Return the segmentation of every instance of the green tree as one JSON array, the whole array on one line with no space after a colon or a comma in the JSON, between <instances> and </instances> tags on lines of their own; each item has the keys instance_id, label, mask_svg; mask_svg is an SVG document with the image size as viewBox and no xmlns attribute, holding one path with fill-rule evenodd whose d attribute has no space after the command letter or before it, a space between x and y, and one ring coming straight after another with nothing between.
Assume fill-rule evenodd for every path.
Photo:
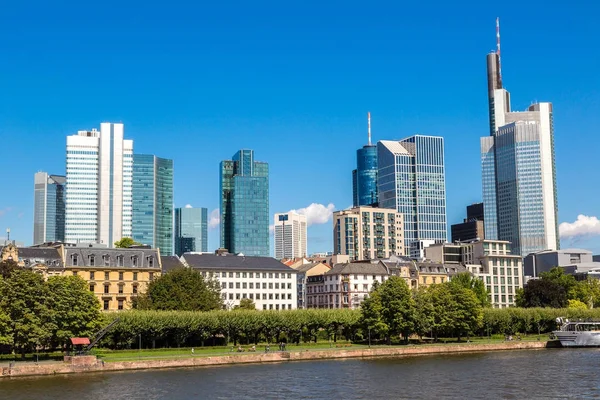
<instances>
[{"instance_id":1,"label":"green tree","mask_svg":"<svg viewBox=\"0 0 600 400\"><path fill-rule=\"evenodd\" d=\"M128 237L124 237L118 241L115 242L114 245L117 248L128 248L135 245L140 245L140 243L136 242L131 238Z\"/></svg>"},{"instance_id":2,"label":"green tree","mask_svg":"<svg viewBox=\"0 0 600 400\"><path fill-rule=\"evenodd\" d=\"M482 307L487 307L491 306L487 290L483 281L473 276L468 272L464 272L458 274L454 276L450 282L452 285L456 285L465 289L471 290L476 296Z\"/></svg>"},{"instance_id":3,"label":"green tree","mask_svg":"<svg viewBox=\"0 0 600 400\"><path fill-rule=\"evenodd\" d=\"M575 291L577 286L577 282L573 275L569 275L564 273L564 269L559 267L553 267L550 271L544 272L540 274L540 279L550 281L555 283L563 287L568 299L575 298Z\"/></svg>"},{"instance_id":4,"label":"green tree","mask_svg":"<svg viewBox=\"0 0 600 400\"><path fill-rule=\"evenodd\" d=\"M387 337L389 328L383 318L383 310L380 293L377 289L371 291L369 297L364 300L361 305L361 323L364 328L366 337L376 338L383 337Z\"/></svg>"},{"instance_id":5,"label":"green tree","mask_svg":"<svg viewBox=\"0 0 600 400\"><path fill-rule=\"evenodd\" d=\"M579 300L574 299L570 299L569 301L568 299L568 308L571 309L581 309L585 310L588 309L587 305L583 302Z\"/></svg>"},{"instance_id":6,"label":"green tree","mask_svg":"<svg viewBox=\"0 0 600 400\"><path fill-rule=\"evenodd\" d=\"M0 261L0 274L3 278L7 278L11 276L12 271L19 269L18 263L11 259L9 260L4 260Z\"/></svg>"},{"instance_id":7,"label":"green tree","mask_svg":"<svg viewBox=\"0 0 600 400\"><path fill-rule=\"evenodd\" d=\"M389 331L388 341L395 335L402 335L406 343L414 330L415 314L415 304L409 287L404 279L396 276L391 276L388 280L381 284L377 290L381 299L382 310L381 313L383 321L387 324Z\"/></svg>"},{"instance_id":8,"label":"green tree","mask_svg":"<svg viewBox=\"0 0 600 400\"><path fill-rule=\"evenodd\" d=\"M567 306L568 302L567 292L564 286L554 280L548 279L532 279L525 285L523 289L517 291L516 302L517 307L541 307L564 308Z\"/></svg>"},{"instance_id":9,"label":"green tree","mask_svg":"<svg viewBox=\"0 0 600 400\"><path fill-rule=\"evenodd\" d=\"M10 278L0 280L0 309L10 319L8 332L12 334L12 344L15 349L19 350L22 355L38 346L46 344L50 338L51 324L51 313L46 304L46 300L50 293L41 275L30 271L18 269L11 272Z\"/></svg>"},{"instance_id":10,"label":"green tree","mask_svg":"<svg viewBox=\"0 0 600 400\"><path fill-rule=\"evenodd\" d=\"M150 283L147 290L144 294L140 295L138 300L134 303L134 307L139 309L160 310L167 310L208 311L222 308L222 303L219 283L215 280L207 280L198 272L190 268L178 268L172 270Z\"/></svg>"},{"instance_id":11,"label":"green tree","mask_svg":"<svg viewBox=\"0 0 600 400\"><path fill-rule=\"evenodd\" d=\"M415 303L415 332L421 338L432 332L434 323L434 306L432 300L430 290L426 287L422 286L413 291L413 295Z\"/></svg>"},{"instance_id":12,"label":"green tree","mask_svg":"<svg viewBox=\"0 0 600 400\"><path fill-rule=\"evenodd\" d=\"M49 294L47 304L52 312L52 342L57 345L63 345L68 344L69 339L73 337L90 337L99 329L101 319L100 304L97 298L90 290L85 280L78 276L53 276L48 279L47 284L49 290Z\"/></svg>"},{"instance_id":13,"label":"green tree","mask_svg":"<svg viewBox=\"0 0 600 400\"><path fill-rule=\"evenodd\" d=\"M449 288L451 295L452 301L449 306L451 314L452 323L452 327L459 342L466 334L467 338L483 325L483 315L481 301L473 290L464 288L460 286L450 284Z\"/></svg>"},{"instance_id":14,"label":"green tree","mask_svg":"<svg viewBox=\"0 0 600 400\"><path fill-rule=\"evenodd\" d=\"M243 298L245 299L241 299L239 305L234 306L234 309L251 310L256 310L256 306L253 300L248 298Z\"/></svg>"},{"instance_id":15,"label":"green tree","mask_svg":"<svg viewBox=\"0 0 600 400\"><path fill-rule=\"evenodd\" d=\"M590 309L595 307L595 305L600 303L600 280L592 278L587 278L589 279L583 281L577 282L576 286L572 291L573 296L572 298L580 301L586 304Z\"/></svg>"}]
</instances>

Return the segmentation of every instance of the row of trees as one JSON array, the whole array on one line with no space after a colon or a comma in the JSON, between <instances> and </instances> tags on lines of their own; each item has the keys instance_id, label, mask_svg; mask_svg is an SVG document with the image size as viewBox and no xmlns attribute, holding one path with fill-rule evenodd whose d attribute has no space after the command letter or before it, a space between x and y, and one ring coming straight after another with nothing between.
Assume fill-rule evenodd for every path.
<instances>
[{"instance_id":1,"label":"row of trees","mask_svg":"<svg viewBox=\"0 0 600 400\"><path fill-rule=\"evenodd\" d=\"M565 274L562 268L555 267L549 271L540 274L540 279L531 280L525 285L523 289L517 292L516 301L518 307L543 307L562 308L566 307L577 308L594 308L594 305L600 303L600 282L596 279L589 278L583 281L576 281L573 275Z\"/></svg>"},{"instance_id":2,"label":"row of trees","mask_svg":"<svg viewBox=\"0 0 600 400\"><path fill-rule=\"evenodd\" d=\"M18 267L16 262L8 260L0 262L0 344L4 349L24 354L39 348L62 348L68 346L70 337L90 336L99 329L102 323L100 304L83 279L77 276L52 276L46 282L40 274Z\"/></svg>"}]
</instances>

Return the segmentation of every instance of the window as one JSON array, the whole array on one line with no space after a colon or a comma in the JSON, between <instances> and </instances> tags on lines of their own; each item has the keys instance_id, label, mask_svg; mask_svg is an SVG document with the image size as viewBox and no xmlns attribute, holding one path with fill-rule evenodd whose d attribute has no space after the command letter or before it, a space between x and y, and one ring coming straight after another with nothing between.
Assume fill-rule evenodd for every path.
<instances>
[{"instance_id":1,"label":"window","mask_svg":"<svg viewBox=\"0 0 600 400\"><path fill-rule=\"evenodd\" d=\"M78 271L73 271L72 274L73 276L77 276L78 275Z\"/></svg>"},{"instance_id":2,"label":"window","mask_svg":"<svg viewBox=\"0 0 600 400\"><path fill-rule=\"evenodd\" d=\"M229 272L229 277L232 278L233 278L233 272Z\"/></svg>"},{"instance_id":3,"label":"window","mask_svg":"<svg viewBox=\"0 0 600 400\"><path fill-rule=\"evenodd\" d=\"M368 284L363 284L363 291L368 291Z\"/></svg>"},{"instance_id":4,"label":"window","mask_svg":"<svg viewBox=\"0 0 600 400\"><path fill-rule=\"evenodd\" d=\"M132 262L132 266L134 267L138 267L138 257L136 256L132 256L131 258Z\"/></svg>"},{"instance_id":5,"label":"window","mask_svg":"<svg viewBox=\"0 0 600 400\"><path fill-rule=\"evenodd\" d=\"M355 274L354 277L355 280L358 280L358 275Z\"/></svg>"},{"instance_id":6,"label":"window","mask_svg":"<svg viewBox=\"0 0 600 400\"><path fill-rule=\"evenodd\" d=\"M518 276L519 275L518 270L517 268L514 268L514 276Z\"/></svg>"},{"instance_id":7,"label":"window","mask_svg":"<svg viewBox=\"0 0 600 400\"><path fill-rule=\"evenodd\" d=\"M267 274L263 272L262 274L262 278L265 279L267 278Z\"/></svg>"},{"instance_id":8,"label":"window","mask_svg":"<svg viewBox=\"0 0 600 400\"><path fill-rule=\"evenodd\" d=\"M240 278L240 272L236 272L236 278Z\"/></svg>"},{"instance_id":9,"label":"window","mask_svg":"<svg viewBox=\"0 0 600 400\"><path fill-rule=\"evenodd\" d=\"M289 292L287 298L290 299L292 299L292 294L290 293Z\"/></svg>"},{"instance_id":10,"label":"window","mask_svg":"<svg viewBox=\"0 0 600 400\"><path fill-rule=\"evenodd\" d=\"M223 300L226 300L227 296L227 294L226 293L222 293L221 296Z\"/></svg>"},{"instance_id":11,"label":"window","mask_svg":"<svg viewBox=\"0 0 600 400\"><path fill-rule=\"evenodd\" d=\"M118 310L123 310L123 300L118 300Z\"/></svg>"},{"instance_id":12,"label":"window","mask_svg":"<svg viewBox=\"0 0 600 400\"><path fill-rule=\"evenodd\" d=\"M282 304L282 310L285 310L285 304Z\"/></svg>"},{"instance_id":13,"label":"window","mask_svg":"<svg viewBox=\"0 0 600 400\"><path fill-rule=\"evenodd\" d=\"M95 286L94 284L90 284L89 286L89 290L92 292L94 292Z\"/></svg>"},{"instance_id":14,"label":"window","mask_svg":"<svg viewBox=\"0 0 600 400\"><path fill-rule=\"evenodd\" d=\"M253 274L251 271L249 274L249 278L253 278Z\"/></svg>"},{"instance_id":15,"label":"window","mask_svg":"<svg viewBox=\"0 0 600 400\"><path fill-rule=\"evenodd\" d=\"M226 283L224 282L221 283L221 288L224 289L226 289Z\"/></svg>"},{"instance_id":16,"label":"window","mask_svg":"<svg viewBox=\"0 0 600 400\"><path fill-rule=\"evenodd\" d=\"M119 267L123 267L124 265L124 259L123 255L118 255L117 258L117 266Z\"/></svg>"},{"instance_id":17,"label":"window","mask_svg":"<svg viewBox=\"0 0 600 400\"><path fill-rule=\"evenodd\" d=\"M236 289L240 289L241 285L240 286L240 282L236 282Z\"/></svg>"},{"instance_id":18,"label":"window","mask_svg":"<svg viewBox=\"0 0 600 400\"><path fill-rule=\"evenodd\" d=\"M136 281L138 280L138 272L133 272L133 280Z\"/></svg>"},{"instance_id":19,"label":"window","mask_svg":"<svg viewBox=\"0 0 600 400\"><path fill-rule=\"evenodd\" d=\"M227 274L225 273L227 272L222 272L221 277L225 278Z\"/></svg>"},{"instance_id":20,"label":"window","mask_svg":"<svg viewBox=\"0 0 600 400\"><path fill-rule=\"evenodd\" d=\"M254 299L254 294L252 293L250 293L249 296L250 299Z\"/></svg>"},{"instance_id":21,"label":"window","mask_svg":"<svg viewBox=\"0 0 600 400\"><path fill-rule=\"evenodd\" d=\"M109 272L105 272L104 274L104 278L105 280L109 280Z\"/></svg>"},{"instance_id":22,"label":"window","mask_svg":"<svg viewBox=\"0 0 600 400\"><path fill-rule=\"evenodd\" d=\"M138 294L138 287L137 285L133 285L132 288L133 295L134 294Z\"/></svg>"},{"instance_id":23,"label":"window","mask_svg":"<svg viewBox=\"0 0 600 400\"><path fill-rule=\"evenodd\" d=\"M288 279L291 279L291 273L288 273L287 276Z\"/></svg>"},{"instance_id":24,"label":"window","mask_svg":"<svg viewBox=\"0 0 600 400\"><path fill-rule=\"evenodd\" d=\"M365 280L367 280L367 275L364 275L363 278Z\"/></svg>"},{"instance_id":25,"label":"window","mask_svg":"<svg viewBox=\"0 0 600 400\"><path fill-rule=\"evenodd\" d=\"M150 256L147 259L148 267L152 268L154 265L154 257Z\"/></svg>"},{"instance_id":26,"label":"window","mask_svg":"<svg viewBox=\"0 0 600 400\"><path fill-rule=\"evenodd\" d=\"M109 294L109 285L104 285L104 294Z\"/></svg>"},{"instance_id":27,"label":"window","mask_svg":"<svg viewBox=\"0 0 600 400\"><path fill-rule=\"evenodd\" d=\"M242 275L243 278L247 278L247 273L245 272L243 272Z\"/></svg>"},{"instance_id":28,"label":"window","mask_svg":"<svg viewBox=\"0 0 600 400\"><path fill-rule=\"evenodd\" d=\"M233 289L234 286L232 285L234 285L233 282L229 282L229 289Z\"/></svg>"},{"instance_id":29,"label":"window","mask_svg":"<svg viewBox=\"0 0 600 400\"><path fill-rule=\"evenodd\" d=\"M273 305L271 304L269 304L269 309L272 310L273 309Z\"/></svg>"},{"instance_id":30,"label":"window","mask_svg":"<svg viewBox=\"0 0 600 400\"><path fill-rule=\"evenodd\" d=\"M123 272L119 272L119 280L124 280L124 274Z\"/></svg>"},{"instance_id":31,"label":"window","mask_svg":"<svg viewBox=\"0 0 600 400\"><path fill-rule=\"evenodd\" d=\"M265 293L262 294L262 299L265 300L267 299L267 294Z\"/></svg>"},{"instance_id":32,"label":"window","mask_svg":"<svg viewBox=\"0 0 600 400\"><path fill-rule=\"evenodd\" d=\"M272 300L273 299L273 295L271 292L269 295L269 299Z\"/></svg>"},{"instance_id":33,"label":"window","mask_svg":"<svg viewBox=\"0 0 600 400\"><path fill-rule=\"evenodd\" d=\"M275 299L278 300L279 300L279 293L275 293Z\"/></svg>"},{"instance_id":34,"label":"window","mask_svg":"<svg viewBox=\"0 0 600 400\"><path fill-rule=\"evenodd\" d=\"M247 298L247 294L245 293L243 293L242 298L246 299Z\"/></svg>"},{"instance_id":35,"label":"window","mask_svg":"<svg viewBox=\"0 0 600 400\"><path fill-rule=\"evenodd\" d=\"M512 270L511 268L507 268L507 275L510 276L512 275Z\"/></svg>"},{"instance_id":36,"label":"window","mask_svg":"<svg viewBox=\"0 0 600 400\"><path fill-rule=\"evenodd\" d=\"M240 293L236 293L236 299L238 299L239 301L240 297Z\"/></svg>"},{"instance_id":37,"label":"window","mask_svg":"<svg viewBox=\"0 0 600 400\"><path fill-rule=\"evenodd\" d=\"M275 284L275 289L279 289L279 284L277 281Z\"/></svg>"},{"instance_id":38,"label":"window","mask_svg":"<svg viewBox=\"0 0 600 400\"><path fill-rule=\"evenodd\" d=\"M233 293L229 293L229 300L233 300Z\"/></svg>"},{"instance_id":39,"label":"window","mask_svg":"<svg viewBox=\"0 0 600 400\"><path fill-rule=\"evenodd\" d=\"M72 257L72 264L75 266L79 265L78 264L78 256L77 254L73 254Z\"/></svg>"},{"instance_id":40,"label":"window","mask_svg":"<svg viewBox=\"0 0 600 400\"><path fill-rule=\"evenodd\" d=\"M124 285L118 285L118 292L119 294L123 294L123 291Z\"/></svg>"},{"instance_id":41,"label":"window","mask_svg":"<svg viewBox=\"0 0 600 400\"><path fill-rule=\"evenodd\" d=\"M267 286L266 282L263 282L262 285L262 289L266 289L267 287Z\"/></svg>"},{"instance_id":42,"label":"window","mask_svg":"<svg viewBox=\"0 0 600 400\"><path fill-rule=\"evenodd\" d=\"M150 272L149 275L149 280L152 281L153 281L154 277L154 273L152 272Z\"/></svg>"},{"instance_id":43,"label":"window","mask_svg":"<svg viewBox=\"0 0 600 400\"><path fill-rule=\"evenodd\" d=\"M263 304L263 310L266 310L267 309L267 305L265 304Z\"/></svg>"},{"instance_id":44,"label":"window","mask_svg":"<svg viewBox=\"0 0 600 400\"><path fill-rule=\"evenodd\" d=\"M95 257L94 255L90 255L89 258L89 265L91 266L95 266Z\"/></svg>"},{"instance_id":45,"label":"window","mask_svg":"<svg viewBox=\"0 0 600 400\"><path fill-rule=\"evenodd\" d=\"M104 266L109 266L110 264L110 259L109 255L104 255L103 258Z\"/></svg>"},{"instance_id":46,"label":"window","mask_svg":"<svg viewBox=\"0 0 600 400\"><path fill-rule=\"evenodd\" d=\"M242 288L245 289L247 289L247 283L245 282L242 283Z\"/></svg>"},{"instance_id":47,"label":"window","mask_svg":"<svg viewBox=\"0 0 600 400\"><path fill-rule=\"evenodd\" d=\"M288 304L288 309L292 309L292 305L290 304Z\"/></svg>"},{"instance_id":48,"label":"window","mask_svg":"<svg viewBox=\"0 0 600 400\"><path fill-rule=\"evenodd\" d=\"M279 304L276 304L276 310L279 310Z\"/></svg>"},{"instance_id":49,"label":"window","mask_svg":"<svg viewBox=\"0 0 600 400\"><path fill-rule=\"evenodd\" d=\"M104 300L103 309L105 310L109 310L109 300Z\"/></svg>"},{"instance_id":50,"label":"window","mask_svg":"<svg viewBox=\"0 0 600 400\"><path fill-rule=\"evenodd\" d=\"M273 283L271 282L269 282L269 289L273 289Z\"/></svg>"},{"instance_id":51,"label":"window","mask_svg":"<svg viewBox=\"0 0 600 400\"><path fill-rule=\"evenodd\" d=\"M252 289L254 289L254 283L252 282L249 283L249 288Z\"/></svg>"}]
</instances>

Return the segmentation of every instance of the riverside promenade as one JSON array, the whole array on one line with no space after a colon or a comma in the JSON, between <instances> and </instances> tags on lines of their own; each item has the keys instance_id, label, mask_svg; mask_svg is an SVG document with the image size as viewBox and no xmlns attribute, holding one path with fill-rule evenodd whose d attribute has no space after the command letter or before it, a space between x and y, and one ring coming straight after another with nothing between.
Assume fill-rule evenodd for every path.
<instances>
[{"instance_id":1,"label":"riverside promenade","mask_svg":"<svg viewBox=\"0 0 600 400\"><path fill-rule=\"evenodd\" d=\"M211 367L212 366L278 362L336 359L380 357L392 357L458 353L465 353L533 349L542 349L548 347L546 341L517 341L511 342L480 344L470 344L410 345L391 347L379 347L355 349L347 348L322 350L278 351L264 353L247 353L212 356L195 356L173 359L104 362L93 356L84 356L69 358L64 362L46 362L37 364L19 365L11 365L1 368L0 378L5 377L37 376L94 372L102 372L168 368Z\"/></svg>"}]
</instances>

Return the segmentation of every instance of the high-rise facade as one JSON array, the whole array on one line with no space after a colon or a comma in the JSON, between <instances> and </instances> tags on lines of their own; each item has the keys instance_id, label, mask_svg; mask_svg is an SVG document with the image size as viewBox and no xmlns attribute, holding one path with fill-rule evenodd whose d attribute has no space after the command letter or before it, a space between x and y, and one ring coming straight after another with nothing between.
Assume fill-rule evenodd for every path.
<instances>
[{"instance_id":1,"label":"high-rise facade","mask_svg":"<svg viewBox=\"0 0 600 400\"><path fill-rule=\"evenodd\" d=\"M403 215L392 209L385 209L366 206L333 212L333 229L334 255L347 255L351 261L357 261L371 259L386 258L395 255L405 255Z\"/></svg>"},{"instance_id":2,"label":"high-rise facade","mask_svg":"<svg viewBox=\"0 0 600 400\"><path fill-rule=\"evenodd\" d=\"M132 196L133 200L132 211L132 237L136 242L149 245L153 248L159 248L161 255L173 255L173 160L160 158L153 155L135 154L133 158L133 186Z\"/></svg>"},{"instance_id":3,"label":"high-rise facade","mask_svg":"<svg viewBox=\"0 0 600 400\"><path fill-rule=\"evenodd\" d=\"M133 141L124 139L123 123L102 123L100 130L80 131L75 135L67 137L65 243L101 243L110 246L123 237L132 237L132 193Z\"/></svg>"},{"instance_id":4,"label":"high-rise facade","mask_svg":"<svg viewBox=\"0 0 600 400\"><path fill-rule=\"evenodd\" d=\"M391 208L402 214L404 219L404 246L408 255L411 246L417 246L424 241L445 242L447 238L446 200L445 181L444 146L443 137L416 135L399 141L378 141L378 182L379 204L380 208Z\"/></svg>"},{"instance_id":5,"label":"high-rise facade","mask_svg":"<svg viewBox=\"0 0 600 400\"><path fill-rule=\"evenodd\" d=\"M50 175L45 172L37 172L34 177L34 232L33 245L48 242L64 242L65 238L65 202L66 176Z\"/></svg>"},{"instance_id":6,"label":"high-rise facade","mask_svg":"<svg viewBox=\"0 0 600 400\"><path fill-rule=\"evenodd\" d=\"M232 253L237 254L242 253L249 256L269 256L269 179L268 163L254 161L254 151L245 149L239 151L229 160L222 161L220 165L220 185L221 247L227 249Z\"/></svg>"},{"instance_id":7,"label":"high-rise facade","mask_svg":"<svg viewBox=\"0 0 600 400\"><path fill-rule=\"evenodd\" d=\"M208 252L207 228L208 226L207 219L207 208L199 208L185 207L185 208L175 208L175 254L179 256L187 252Z\"/></svg>"},{"instance_id":8,"label":"high-rise facade","mask_svg":"<svg viewBox=\"0 0 600 400\"><path fill-rule=\"evenodd\" d=\"M371 144L370 112L368 115L368 144L357 150L357 168L352 172L353 180L353 207L372 205L376 206L378 201L377 188L377 175L378 171L377 150L377 146Z\"/></svg>"},{"instance_id":9,"label":"high-rise facade","mask_svg":"<svg viewBox=\"0 0 600 400\"><path fill-rule=\"evenodd\" d=\"M481 138L482 181L485 222L485 239L495 239L508 241L512 243L514 254L526 255L533 252L548 249L555 250L559 248L557 198L554 147L553 109L551 103L544 102L533 104L524 112L511 112L509 92L502 86L500 59L500 48L498 42L498 50L487 55L488 92L490 119L490 136Z\"/></svg>"},{"instance_id":10,"label":"high-rise facade","mask_svg":"<svg viewBox=\"0 0 600 400\"><path fill-rule=\"evenodd\" d=\"M275 255L275 259L307 257L307 220L305 215L302 215L292 212L287 213L276 213L274 217L274 233Z\"/></svg>"}]
</instances>

